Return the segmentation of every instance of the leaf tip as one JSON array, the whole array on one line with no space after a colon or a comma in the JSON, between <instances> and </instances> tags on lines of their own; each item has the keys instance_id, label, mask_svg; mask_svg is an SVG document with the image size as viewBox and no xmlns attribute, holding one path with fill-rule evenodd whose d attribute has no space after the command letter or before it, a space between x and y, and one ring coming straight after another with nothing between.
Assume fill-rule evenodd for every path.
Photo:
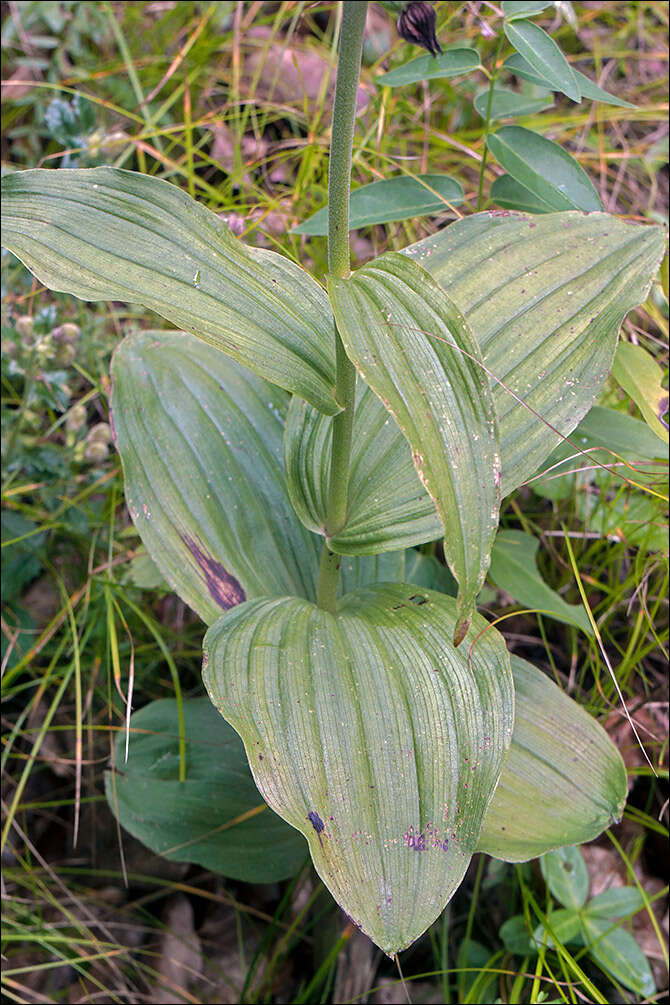
<instances>
[{"instance_id":1,"label":"leaf tip","mask_svg":"<svg viewBox=\"0 0 670 1005\"><path fill-rule=\"evenodd\" d=\"M453 641L454 648L458 648L463 641L467 633L470 626L471 620L470 616L461 616L458 620L455 627Z\"/></svg>"}]
</instances>

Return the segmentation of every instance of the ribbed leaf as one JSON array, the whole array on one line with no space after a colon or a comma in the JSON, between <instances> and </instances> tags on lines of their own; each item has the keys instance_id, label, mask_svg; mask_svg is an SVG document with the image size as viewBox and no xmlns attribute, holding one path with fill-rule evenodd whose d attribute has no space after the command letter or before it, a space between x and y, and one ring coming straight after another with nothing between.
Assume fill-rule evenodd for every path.
<instances>
[{"instance_id":1,"label":"ribbed leaf","mask_svg":"<svg viewBox=\"0 0 670 1005\"><path fill-rule=\"evenodd\" d=\"M405 582L415 584L422 587L439 591L453 597L457 596L457 585L448 568L437 559L434 555L424 554L415 549L408 549L405 553Z\"/></svg>"},{"instance_id":2,"label":"ribbed leaf","mask_svg":"<svg viewBox=\"0 0 670 1005\"><path fill-rule=\"evenodd\" d=\"M516 701L515 722L511 750L484 822L478 845L479 850L506 861L518 862L539 856L552 849L593 840L607 827L621 818L627 794L627 772L617 750L601 726L539 670L517 656L511 656Z\"/></svg>"},{"instance_id":3,"label":"ribbed leaf","mask_svg":"<svg viewBox=\"0 0 670 1005\"><path fill-rule=\"evenodd\" d=\"M495 415L488 381L478 362L480 352L462 316L424 269L399 254L388 253L353 274L349 279L332 279L328 285L337 325L347 352L368 385L372 387L396 421L411 446L413 460L422 482L435 502L445 533L444 554L459 585L459 622L454 642L463 633L488 567L490 551L498 520L500 469Z\"/></svg>"},{"instance_id":4,"label":"ribbed leaf","mask_svg":"<svg viewBox=\"0 0 670 1005\"><path fill-rule=\"evenodd\" d=\"M253 596L289 593L314 598L318 561L318 542L296 519L287 494L282 461L283 416L287 395L191 335L174 332L144 332L125 339L113 357L112 413L117 446L122 458L128 507L146 548L171 586L209 624L228 608Z\"/></svg>"},{"instance_id":5,"label":"ribbed leaf","mask_svg":"<svg viewBox=\"0 0 670 1005\"><path fill-rule=\"evenodd\" d=\"M546 79L552 88L565 94L576 102L581 102L581 94L577 80L568 62L558 46L544 30L532 22L526 20L514 21L507 20L504 24L504 32L511 44L539 75Z\"/></svg>"},{"instance_id":6,"label":"ribbed leaf","mask_svg":"<svg viewBox=\"0 0 670 1005\"><path fill-rule=\"evenodd\" d=\"M496 133L487 135L487 146L496 159L515 180L557 211L576 209L588 212L602 210L602 203L590 179L579 163L560 145L533 131L520 126L511 125L500 128Z\"/></svg>"},{"instance_id":7,"label":"ribbed leaf","mask_svg":"<svg viewBox=\"0 0 670 1005\"><path fill-rule=\"evenodd\" d=\"M443 529L433 501L422 485L413 463L410 446L376 395L359 378L354 422L347 523L339 533L328 538L329 548L342 554L370 554L400 549L441 537ZM305 526L320 534L324 533L328 487L332 420L298 398L293 398L289 410L284 443L288 489L294 508Z\"/></svg>"},{"instance_id":8,"label":"ribbed leaf","mask_svg":"<svg viewBox=\"0 0 670 1005\"><path fill-rule=\"evenodd\" d=\"M435 56L431 55L423 55L411 60L387 73L378 76L373 80L377 86L402 86L430 79L452 77L468 73L480 66L480 58L478 53L475 49L464 47L452 47Z\"/></svg>"},{"instance_id":9,"label":"ribbed leaf","mask_svg":"<svg viewBox=\"0 0 670 1005\"><path fill-rule=\"evenodd\" d=\"M109 806L123 827L155 853L174 861L196 863L212 871L244 882L275 882L292 876L307 858L307 846L301 837L264 804L252 780L242 743L233 729L223 722L207 697L184 701L183 707L186 761L186 780L179 781L179 727L177 701L170 699L154 700L131 717L128 759L124 759L125 733L118 732L115 747L115 772L105 774L105 789Z\"/></svg>"},{"instance_id":10,"label":"ribbed leaf","mask_svg":"<svg viewBox=\"0 0 670 1005\"><path fill-rule=\"evenodd\" d=\"M504 640L478 615L462 649L454 650L450 640L456 624L456 601L440 594L397 585L361 590L343 599L336 617L296 598L272 598L246 603L223 616L206 634L203 677L213 703L243 738L256 784L272 808L307 837L316 870L345 911L389 956L413 942L439 914L462 879L478 839L481 822L502 766L513 725L513 687Z\"/></svg>"},{"instance_id":11,"label":"ribbed leaf","mask_svg":"<svg viewBox=\"0 0 670 1005\"><path fill-rule=\"evenodd\" d=\"M2 180L2 240L47 287L88 300L119 300L142 304L177 326L195 334L274 383L304 397L328 415L339 411L334 398L335 348L332 316L323 290L304 270L276 253L244 246L218 217L169 183L141 174L103 167L83 170L31 170L5 176Z\"/></svg>"},{"instance_id":12,"label":"ribbed leaf","mask_svg":"<svg viewBox=\"0 0 670 1005\"><path fill-rule=\"evenodd\" d=\"M362 186L351 191L349 229L352 230L371 225L414 218L422 215L439 213L449 209L451 204L462 203L464 196L463 188L459 182L447 175L428 174L387 179ZM310 235L326 235L328 230L328 210L325 206L294 229L294 233Z\"/></svg>"},{"instance_id":13,"label":"ribbed leaf","mask_svg":"<svg viewBox=\"0 0 670 1005\"><path fill-rule=\"evenodd\" d=\"M662 228L629 225L605 214L562 213L536 217L494 212L473 215L404 250L434 276L467 319L479 343L485 363L496 379L491 380L499 427L503 468L502 491L505 496L535 472L560 439L538 414L565 436L571 432L593 404L612 364L621 320L629 310L644 301L665 249Z\"/></svg>"},{"instance_id":14,"label":"ribbed leaf","mask_svg":"<svg viewBox=\"0 0 670 1005\"><path fill-rule=\"evenodd\" d=\"M365 586L369 586L379 583L387 583L414 582L405 578L406 561L404 551L396 551L383 554L358 556L343 556L341 560L338 589L341 596Z\"/></svg>"}]
</instances>

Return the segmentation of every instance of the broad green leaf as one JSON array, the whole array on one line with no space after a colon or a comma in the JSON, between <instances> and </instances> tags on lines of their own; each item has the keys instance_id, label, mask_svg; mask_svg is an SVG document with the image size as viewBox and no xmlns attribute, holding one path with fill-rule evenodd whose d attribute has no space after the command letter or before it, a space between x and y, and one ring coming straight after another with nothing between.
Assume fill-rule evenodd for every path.
<instances>
[{"instance_id":1,"label":"broad green leaf","mask_svg":"<svg viewBox=\"0 0 670 1005\"><path fill-rule=\"evenodd\" d=\"M582 97L615 106L632 108L636 106L602 89L585 75L573 67L572 71L577 81ZM519 53L514 53L505 60L503 67L517 76L534 84L541 87L551 87L550 82L543 76L536 73L527 61Z\"/></svg>"},{"instance_id":2,"label":"broad green leaf","mask_svg":"<svg viewBox=\"0 0 670 1005\"><path fill-rule=\"evenodd\" d=\"M105 775L105 791L111 810L126 830L157 854L174 861L197 863L205 868L237 880L258 883L276 882L293 875L307 858L307 847L303 839L264 803L252 779L243 745L235 732L221 718L206 697L184 701L183 707L186 750L186 779L179 781L179 738L177 701L170 699L156 700L131 716L128 757L125 761L125 733L119 731L115 746L115 770Z\"/></svg>"},{"instance_id":3,"label":"broad green leaf","mask_svg":"<svg viewBox=\"0 0 670 1005\"><path fill-rule=\"evenodd\" d=\"M588 914L582 914L582 921L584 938L589 947L590 954L605 971L626 987L646 998L656 993L656 985L647 959L631 934L620 927L613 927L610 921L591 918Z\"/></svg>"},{"instance_id":4,"label":"broad green leaf","mask_svg":"<svg viewBox=\"0 0 670 1005\"><path fill-rule=\"evenodd\" d=\"M593 629L582 605L570 605L544 582L537 567L537 558L540 542L533 536L518 530L501 530L497 535L491 554L491 563L488 574L490 579L497 587L506 591L520 604L561 621L578 626L589 636L593 636Z\"/></svg>"},{"instance_id":5,"label":"broad green leaf","mask_svg":"<svg viewBox=\"0 0 670 1005\"><path fill-rule=\"evenodd\" d=\"M554 211L552 206L535 193L517 181L511 175L505 174L496 178L490 188L490 199L503 209L517 210L526 213L540 214Z\"/></svg>"},{"instance_id":6,"label":"broad green leaf","mask_svg":"<svg viewBox=\"0 0 670 1005\"><path fill-rule=\"evenodd\" d=\"M648 552L667 551L668 545L667 511L661 501L644 493L630 489L620 481L595 470L587 486L581 486L576 499L576 516L583 521L591 532L599 532L604 539L625 540L629 547L639 547ZM627 474L639 481L634 471Z\"/></svg>"},{"instance_id":7,"label":"broad green leaf","mask_svg":"<svg viewBox=\"0 0 670 1005\"><path fill-rule=\"evenodd\" d=\"M504 32L510 43L538 74L548 82L552 89L560 91L577 103L581 101L581 93L574 73L559 47L545 31L537 25L527 20L513 21L506 20L504 24Z\"/></svg>"},{"instance_id":8,"label":"broad green leaf","mask_svg":"<svg viewBox=\"0 0 670 1005\"><path fill-rule=\"evenodd\" d=\"M612 919L624 917L634 914L644 907L644 899L640 891L636 887L621 886L608 889L589 900L582 912L594 918L603 918Z\"/></svg>"},{"instance_id":9,"label":"broad green leaf","mask_svg":"<svg viewBox=\"0 0 670 1005\"><path fill-rule=\"evenodd\" d=\"M81 170L30 170L7 175L2 179L2 242L49 288L88 300L118 300L141 304L244 364L268 380L302 396L329 415L339 411L334 398L335 344L331 313L323 290L303 269L274 252L247 247L235 238L221 219L166 181L127 171L104 167Z\"/></svg>"},{"instance_id":10,"label":"broad green leaf","mask_svg":"<svg viewBox=\"0 0 670 1005\"><path fill-rule=\"evenodd\" d=\"M128 509L147 549L171 587L209 624L225 609L248 598L271 593L290 593L314 598L318 565L318 541L297 522L286 491L282 460L283 416L286 406L286 395L192 335L174 332L143 332L127 338L116 351L112 365L112 411L116 443L122 460Z\"/></svg>"},{"instance_id":11,"label":"broad green leaf","mask_svg":"<svg viewBox=\"0 0 670 1005\"><path fill-rule=\"evenodd\" d=\"M601 446L616 454L635 461L650 460L664 457L666 453L665 449L646 423L627 414L603 406L595 405L587 414L574 432L571 437L583 450ZM568 443L558 449L574 452ZM603 460L607 459L604 451L595 455Z\"/></svg>"},{"instance_id":12,"label":"broad green leaf","mask_svg":"<svg viewBox=\"0 0 670 1005\"><path fill-rule=\"evenodd\" d=\"M537 952L537 947L533 937L529 930L524 915L516 915L504 921L499 930L499 935L507 951L513 954L521 956L527 956Z\"/></svg>"},{"instance_id":13,"label":"broad green leaf","mask_svg":"<svg viewBox=\"0 0 670 1005\"><path fill-rule=\"evenodd\" d=\"M558 144L532 131L516 125L502 126L497 132L486 137L488 148L505 170L517 181L557 211L575 209L591 212L602 209L601 201L590 179L579 163Z\"/></svg>"},{"instance_id":14,"label":"broad green leaf","mask_svg":"<svg viewBox=\"0 0 670 1005\"><path fill-rule=\"evenodd\" d=\"M460 182L446 175L432 174L420 174L415 176L404 176L371 183L353 190L350 199L350 230L377 224L414 218L424 215L440 213L463 201L464 193ZM310 235L326 235L328 228L328 209L324 207L294 229L294 233Z\"/></svg>"},{"instance_id":15,"label":"broad green leaf","mask_svg":"<svg viewBox=\"0 0 670 1005\"><path fill-rule=\"evenodd\" d=\"M582 854L577 846L569 846L556 849L543 855L540 860L542 874L553 897L566 907L577 910L583 907L588 896L589 882L588 872Z\"/></svg>"},{"instance_id":16,"label":"broad green leaf","mask_svg":"<svg viewBox=\"0 0 670 1005\"><path fill-rule=\"evenodd\" d=\"M481 822L503 764L513 725L513 688L503 638L477 614L463 646L455 651L450 640L458 618L454 599L400 584L363 589L342 599L336 617L296 598L267 598L232 609L214 624L205 636L204 681L214 705L243 738L255 781L270 807L307 837L315 867L338 903L376 944L390 956L412 943L438 916L463 878L478 838Z\"/></svg>"},{"instance_id":17,"label":"broad green leaf","mask_svg":"<svg viewBox=\"0 0 670 1005\"><path fill-rule=\"evenodd\" d=\"M622 816L627 793L626 770L618 751L600 725L538 669L515 655L511 659L515 690L515 723L510 754L484 822L477 849L500 859L515 862L528 860L555 848L590 841Z\"/></svg>"},{"instance_id":18,"label":"broad green leaf","mask_svg":"<svg viewBox=\"0 0 670 1005\"><path fill-rule=\"evenodd\" d=\"M445 532L445 557L459 585L459 620L455 644L464 631L489 564L490 551L498 520L500 475L496 419L488 381L479 364L479 350L464 319L426 271L402 255L389 252L356 272L348 279L330 279L329 291L339 333L347 352L367 384L372 387L399 426L411 447L414 464L424 485L435 502Z\"/></svg>"},{"instance_id":19,"label":"broad green leaf","mask_svg":"<svg viewBox=\"0 0 670 1005\"><path fill-rule=\"evenodd\" d=\"M555 6L553 0L503 0L502 5L503 16L509 21L531 17L535 16L549 7Z\"/></svg>"},{"instance_id":20,"label":"broad green leaf","mask_svg":"<svg viewBox=\"0 0 670 1005\"><path fill-rule=\"evenodd\" d=\"M581 942L581 932L580 913L572 909L558 909L550 912L547 917L547 925L539 924L534 931L533 937L537 947L544 945L551 949L555 948L557 943L561 945L574 942Z\"/></svg>"},{"instance_id":21,"label":"broad green leaf","mask_svg":"<svg viewBox=\"0 0 670 1005\"><path fill-rule=\"evenodd\" d=\"M551 94L541 97L525 95L502 87L495 87L493 93L490 114L490 120L518 117L535 114L553 106L553 98ZM474 99L474 108L482 118L486 118L489 96L488 89L484 89L477 94Z\"/></svg>"},{"instance_id":22,"label":"broad green leaf","mask_svg":"<svg viewBox=\"0 0 670 1005\"><path fill-rule=\"evenodd\" d=\"M413 463L410 446L376 395L358 378L349 487L347 524L339 533L328 538L329 548L343 554L371 554L399 549L440 537L444 532L433 501L421 483ZM306 527L320 534L324 534L330 466L331 420L298 398L294 398L289 408L284 444L288 490L296 512Z\"/></svg>"},{"instance_id":23,"label":"broad green leaf","mask_svg":"<svg viewBox=\"0 0 670 1005\"><path fill-rule=\"evenodd\" d=\"M507 212L490 212L467 217L404 250L434 276L467 319L477 339L490 376L499 426L503 469L502 490L504 496L534 474L560 441L558 434L569 435L593 405L611 368L621 322L628 311L645 300L665 249L662 228L630 225L605 214L553 213L535 218Z\"/></svg>"},{"instance_id":24,"label":"broad green leaf","mask_svg":"<svg viewBox=\"0 0 670 1005\"><path fill-rule=\"evenodd\" d=\"M508 952L523 956L536 955L543 944L550 949L555 946L550 930L555 934L561 944L582 942L580 914L570 909L557 909L547 915L548 925L539 924L531 935L523 915L518 915L509 919L501 927L499 933Z\"/></svg>"},{"instance_id":25,"label":"broad green leaf","mask_svg":"<svg viewBox=\"0 0 670 1005\"><path fill-rule=\"evenodd\" d=\"M404 581L428 589L436 590L451 596L457 596L457 585L447 566L443 564L433 555L424 554L414 549L408 549L405 554L405 577Z\"/></svg>"},{"instance_id":26,"label":"broad green leaf","mask_svg":"<svg viewBox=\"0 0 670 1005\"><path fill-rule=\"evenodd\" d=\"M370 586L378 583L399 582L407 582L405 575L405 551L395 551L377 555L355 556L342 556L338 588L341 596L365 586Z\"/></svg>"},{"instance_id":27,"label":"broad green leaf","mask_svg":"<svg viewBox=\"0 0 670 1005\"><path fill-rule=\"evenodd\" d=\"M479 54L475 49L464 47L453 47L444 51L436 56L428 54L420 56L388 72L375 77L374 81L377 86L389 86L393 87L411 84L430 79L450 77L466 74L476 69L480 64Z\"/></svg>"},{"instance_id":28,"label":"broad green leaf","mask_svg":"<svg viewBox=\"0 0 670 1005\"><path fill-rule=\"evenodd\" d=\"M546 477L533 479L530 484L536 494L556 500L566 498L574 492L576 473L583 470L590 483L597 478L595 464L619 465L617 469L621 474L632 477L636 482L658 481L660 464L667 469L667 458L662 457L665 449L646 423L614 409L594 405L571 435L570 443L564 442L548 457L544 466L548 473ZM619 466L622 459L635 466L627 471ZM625 483L613 481L613 488L621 489ZM586 451L586 455L578 453L578 449Z\"/></svg>"},{"instance_id":29,"label":"broad green leaf","mask_svg":"<svg viewBox=\"0 0 670 1005\"><path fill-rule=\"evenodd\" d=\"M619 344L612 369L612 374L619 384L639 408L650 429L667 444L669 440L668 429L668 411L669 405L668 390L662 387L663 371L653 357L642 347L622 340Z\"/></svg>"}]
</instances>

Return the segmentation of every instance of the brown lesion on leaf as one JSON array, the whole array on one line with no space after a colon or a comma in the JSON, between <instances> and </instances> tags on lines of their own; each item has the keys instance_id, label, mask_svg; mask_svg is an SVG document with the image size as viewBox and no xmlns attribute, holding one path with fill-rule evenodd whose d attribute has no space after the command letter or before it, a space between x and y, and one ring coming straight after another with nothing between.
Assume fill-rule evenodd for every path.
<instances>
[{"instance_id":1,"label":"brown lesion on leaf","mask_svg":"<svg viewBox=\"0 0 670 1005\"><path fill-rule=\"evenodd\" d=\"M208 589L213 599L223 610L227 610L246 600L246 595L241 585L233 575L225 569L223 565L205 552L195 540L188 535L181 535L182 540L193 556L203 572Z\"/></svg>"}]
</instances>

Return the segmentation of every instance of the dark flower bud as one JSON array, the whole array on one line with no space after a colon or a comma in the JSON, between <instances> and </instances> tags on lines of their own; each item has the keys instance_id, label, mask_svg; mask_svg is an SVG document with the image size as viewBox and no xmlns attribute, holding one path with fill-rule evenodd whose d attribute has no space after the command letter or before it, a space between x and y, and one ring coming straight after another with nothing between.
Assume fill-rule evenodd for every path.
<instances>
[{"instance_id":1,"label":"dark flower bud","mask_svg":"<svg viewBox=\"0 0 670 1005\"><path fill-rule=\"evenodd\" d=\"M422 2L410 2L399 16L397 24L398 33L404 40L420 46L428 51L434 56L442 52L436 36L436 13L431 3L420 1Z\"/></svg>"}]
</instances>

